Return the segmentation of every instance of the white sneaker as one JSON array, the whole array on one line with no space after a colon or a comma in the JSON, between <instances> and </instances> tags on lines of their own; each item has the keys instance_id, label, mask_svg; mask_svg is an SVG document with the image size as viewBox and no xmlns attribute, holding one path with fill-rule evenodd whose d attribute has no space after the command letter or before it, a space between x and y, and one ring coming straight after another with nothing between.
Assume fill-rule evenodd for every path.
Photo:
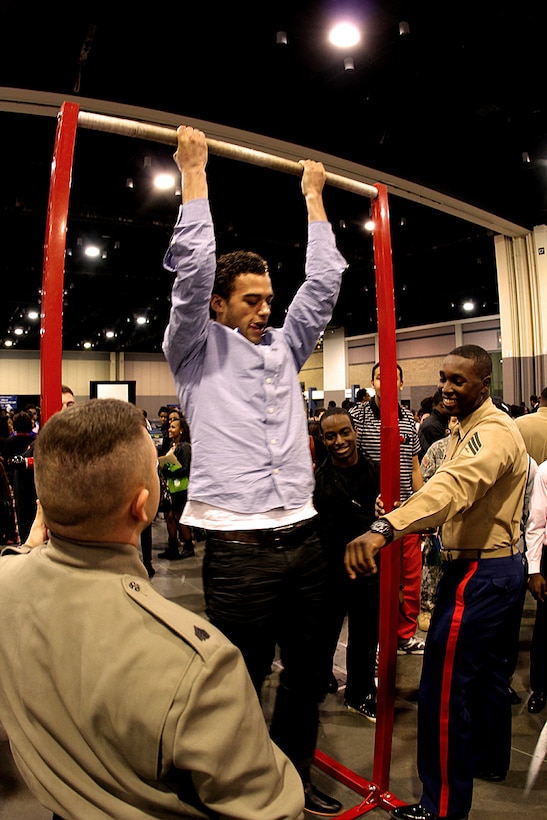
<instances>
[{"instance_id":1,"label":"white sneaker","mask_svg":"<svg viewBox=\"0 0 547 820\"><path fill-rule=\"evenodd\" d=\"M397 653L399 655L409 654L418 655L424 655L425 642L415 635L406 640L399 639Z\"/></svg>"}]
</instances>

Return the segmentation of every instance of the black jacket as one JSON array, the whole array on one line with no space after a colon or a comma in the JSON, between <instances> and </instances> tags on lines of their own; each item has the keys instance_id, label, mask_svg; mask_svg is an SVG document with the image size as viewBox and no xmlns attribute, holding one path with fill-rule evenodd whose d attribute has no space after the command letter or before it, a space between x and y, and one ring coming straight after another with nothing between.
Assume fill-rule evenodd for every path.
<instances>
[{"instance_id":1,"label":"black jacket","mask_svg":"<svg viewBox=\"0 0 547 820\"><path fill-rule=\"evenodd\" d=\"M378 465L360 453L357 465L342 469L335 468L329 455L317 469L315 475L316 482L313 500L316 509L319 514L319 528L322 541L328 557L343 557L346 544L354 538L368 530L375 517L374 504L380 489Z\"/></svg>"}]
</instances>

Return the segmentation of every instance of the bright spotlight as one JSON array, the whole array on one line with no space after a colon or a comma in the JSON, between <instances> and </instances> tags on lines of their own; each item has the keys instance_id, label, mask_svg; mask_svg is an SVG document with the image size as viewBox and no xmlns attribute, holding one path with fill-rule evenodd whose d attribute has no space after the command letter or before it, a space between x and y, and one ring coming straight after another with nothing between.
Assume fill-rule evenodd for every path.
<instances>
[{"instance_id":1,"label":"bright spotlight","mask_svg":"<svg viewBox=\"0 0 547 820\"><path fill-rule=\"evenodd\" d=\"M154 180L154 184L157 189L162 190L169 190L175 186L175 179L174 175L166 173L162 173L155 176Z\"/></svg>"},{"instance_id":2,"label":"bright spotlight","mask_svg":"<svg viewBox=\"0 0 547 820\"><path fill-rule=\"evenodd\" d=\"M351 23L341 23L334 26L330 31L329 38L331 44L337 47L346 48L356 45L360 40L360 34L356 26Z\"/></svg>"}]
</instances>

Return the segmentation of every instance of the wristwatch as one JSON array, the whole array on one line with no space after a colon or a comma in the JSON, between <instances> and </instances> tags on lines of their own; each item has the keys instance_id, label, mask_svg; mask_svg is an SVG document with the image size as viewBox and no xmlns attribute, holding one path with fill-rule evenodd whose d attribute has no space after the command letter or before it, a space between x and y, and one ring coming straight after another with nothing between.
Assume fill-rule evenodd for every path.
<instances>
[{"instance_id":1,"label":"wristwatch","mask_svg":"<svg viewBox=\"0 0 547 820\"><path fill-rule=\"evenodd\" d=\"M377 533L383 536L387 545L393 541L393 529L389 522L384 518L380 518L373 522L369 529L372 533Z\"/></svg>"}]
</instances>

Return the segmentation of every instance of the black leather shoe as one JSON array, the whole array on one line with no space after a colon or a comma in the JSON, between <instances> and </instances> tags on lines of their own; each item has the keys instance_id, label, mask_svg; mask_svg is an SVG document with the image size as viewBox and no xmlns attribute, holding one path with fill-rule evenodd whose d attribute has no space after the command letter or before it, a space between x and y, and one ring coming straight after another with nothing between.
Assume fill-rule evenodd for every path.
<instances>
[{"instance_id":1,"label":"black leather shoe","mask_svg":"<svg viewBox=\"0 0 547 820\"><path fill-rule=\"evenodd\" d=\"M329 679L327 686L327 692L335 695L338 691L339 683L336 677L332 674Z\"/></svg>"},{"instance_id":2,"label":"black leather shoe","mask_svg":"<svg viewBox=\"0 0 547 820\"><path fill-rule=\"evenodd\" d=\"M527 708L529 713L535 714L541 712L545 707L547 703L547 693L540 691L536 692L532 692L528 700Z\"/></svg>"},{"instance_id":3,"label":"black leather shoe","mask_svg":"<svg viewBox=\"0 0 547 820\"><path fill-rule=\"evenodd\" d=\"M158 554L158 558L163 559L174 561L175 560L179 560L184 557L178 550L172 549L168 549Z\"/></svg>"},{"instance_id":4,"label":"black leather shoe","mask_svg":"<svg viewBox=\"0 0 547 820\"><path fill-rule=\"evenodd\" d=\"M475 774L475 777L482 780L490 782L503 782L506 777L507 772L501 772L485 770L481 770Z\"/></svg>"},{"instance_id":5,"label":"black leather shoe","mask_svg":"<svg viewBox=\"0 0 547 820\"><path fill-rule=\"evenodd\" d=\"M195 555L195 551L193 546L189 546L191 547L185 547L180 551L179 556L182 559L190 557L192 557Z\"/></svg>"},{"instance_id":6,"label":"black leather shoe","mask_svg":"<svg viewBox=\"0 0 547 820\"><path fill-rule=\"evenodd\" d=\"M390 811L390 817L394 820L443 820L420 804L412 804L404 806L396 807ZM467 820L468 815L451 816L449 820Z\"/></svg>"},{"instance_id":7,"label":"black leather shoe","mask_svg":"<svg viewBox=\"0 0 547 820\"><path fill-rule=\"evenodd\" d=\"M518 694L513 688L511 685L509 688L509 693L511 705L517 705L521 703L522 699Z\"/></svg>"},{"instance_id":8,"label":"black leather shoe","mask_svg":"<svg viewBox=\"0 0 547 820\"><path fill-rule=\"evenodd\" d=\"M341 802L325 794L315 787L311 782L303 783L305 796L305 811L318 816L334 816L340 813L342 806Z\"/></svg>"}]
</instances>

